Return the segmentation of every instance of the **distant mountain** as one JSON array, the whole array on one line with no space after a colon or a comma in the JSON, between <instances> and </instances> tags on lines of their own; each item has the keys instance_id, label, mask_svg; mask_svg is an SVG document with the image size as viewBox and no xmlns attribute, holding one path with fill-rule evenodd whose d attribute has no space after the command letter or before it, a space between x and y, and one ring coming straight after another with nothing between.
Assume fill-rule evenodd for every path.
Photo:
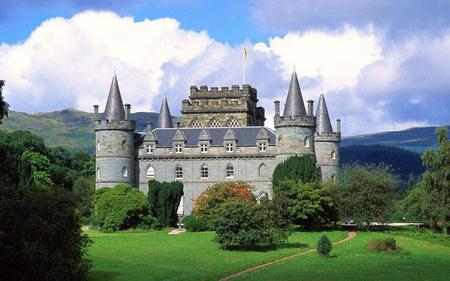
<instances>
[{"instance_id":1,"label":"distant mountain","mask_svg":"<svg viewBox=\"0 0 450 281\"><path fill-rule=\"evenodd\" d=\"M422 154L426 150L429 148L438 148L436 133L438 127L420 127L418 128L412 128L400 131L383 132L371 134L348 137L343 138L341 145L343 147L355 145L379 145L397 147ZM448 136L450 139L450 126L448 126Z\"/></svg>"},{"instance_id":2,"label":"distant mountain","mask_svg":"<svg viewBox=\"0 0 450 281\"><path fill-rule=\"evenodd\" d=\"M0 127L1 130L15 131L16 130L28 130L42 137L47 145L52 146L60 146L72 151L77 150L81 150L93 152L95 135L93 131L92 122L94 118L94 114L72 109L65 109L65 110L43 113L30 114L12 111L9 112L9 118L3 119L3 123ZM136 121L136 126L138 131L144 131L149 121L154 128L158 117L158 113L139 112L131 114L132 118Z\"/></svg>"}]
</instances>

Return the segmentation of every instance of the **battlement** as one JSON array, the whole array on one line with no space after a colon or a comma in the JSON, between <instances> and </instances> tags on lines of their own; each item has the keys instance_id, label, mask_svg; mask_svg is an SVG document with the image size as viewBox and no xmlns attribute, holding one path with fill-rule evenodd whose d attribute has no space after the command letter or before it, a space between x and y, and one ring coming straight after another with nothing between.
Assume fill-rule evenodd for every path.
<instances>
[{"instance_id":1,"label":"battlement","mask_svg":"<svg viewBox=\"0 0 450 281\"><path fill-rule=\"evenodd\" d=\"M315 121L316 121L314 116L275 116L274 119L274 124L275 128L286 127L315 127Z\"/></svg>"},{"instance_id":2,"label":"battlement","mask_svg":"<svg viewBox=\"0 0 450 281\"><path fill-rule=\"evenodd\" d=\"M136 126L136 124L135 120L106 120L100 119L94 121L94 129L95 131L104 130L125 130L134 131Z\"/></svg>"},{"instance_id":3,"label":"battlement","mask_svg":"<svg viewBox=\"0 0 450 281\"><path fill-rule=\"evenodd\" d=\"M255 101L257 97L257 89L253 88L248 84L244 84L241 89L238 85L232 85L231 89L228 87L209 87L205 85L200 85L200 89L194 85L190 87L190 94L189 99L206 99L227 98L232 97L236 98L241 97L249 97Z\"/></svg>"},{"instance_id":4,"label":"battlement","mask_svg":"<svg viewBox=\"0 0 450 281\"><path fill-rule=\"evenodd\" d=\"M341 133L320 133L316 132L315 135L315 141L318 142L340 142L341 138Z\"/></svg>"}]
</instances>

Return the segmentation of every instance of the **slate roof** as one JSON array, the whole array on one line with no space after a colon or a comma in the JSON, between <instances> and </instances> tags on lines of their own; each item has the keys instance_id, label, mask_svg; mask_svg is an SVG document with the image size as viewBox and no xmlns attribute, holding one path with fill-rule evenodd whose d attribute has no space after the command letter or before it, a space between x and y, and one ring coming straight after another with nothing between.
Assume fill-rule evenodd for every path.
<instances>
[{"instance_id":1,"label":"slate roof","mask_svg":"<svg viewBox=\"0 0 450 281\"><path fill-rule=\"evenodd\" d=\"M175 134L178 129L182 131L186 139L185 146L198 146L198 139L203 129L209 132L211 140L210 146L223 146L223 138L228 129L232 129L234 131L237 140L236 145L237 147L248 146L256 146L257 136L261 128L264 129L269 137L269 145L276 145L276 137L274 132L269 128L257 126L250 127L243 127L229 128L225 127L215 128L157 128L152 131L156 135L157 141L156 147L172 147L172 140Z\"/></svg>"},{"instance_id":2,"label":"slate roof","mask_svg":"<svg viewBox=\"0 0 450 281\"><path fill-rule=\"evenodd\" d=\"M116 75L114 74L111 84L109 93L107 103L105 107L105 110L102 117L107 120L124 120L125 113L123 104L122 99L119 88Z\"/></svg>"},{"instance_id":3,"label":"slate roof","mask_svg":"<svg viewBox=\"0 0 450 281\"><path fill-rule=\"evenodd\" d=\"M296 72L294 71L291 78L289 89L284 109L283 116L305 116L306 114L305 106L303 100L302 95L297 76Z\"/></svg>"},{"instance_id":4,"label":"slate roof","mask_svg":"<svg viewBox=\"0 0 450 281\"><path fill-rule=\"evenodd\" d=\"M172 118L170 112L166 96L164 94L164 97L161 105L160 112L157 122L156 127L159 128L173 128Z\"/></svg>"},{"instance_id":5,"label":"slate roof","mask_svg":"<svg viewBox=\"0 0 450 281\"><path fill-rule=\"evenodd\" d=\"M325 94L321 94L320 96L316 114L316 124L317 124L316 128L316 132L323 133L332 133L333 131L325 100L324 95Z\"/></svg>"}]
</instances>

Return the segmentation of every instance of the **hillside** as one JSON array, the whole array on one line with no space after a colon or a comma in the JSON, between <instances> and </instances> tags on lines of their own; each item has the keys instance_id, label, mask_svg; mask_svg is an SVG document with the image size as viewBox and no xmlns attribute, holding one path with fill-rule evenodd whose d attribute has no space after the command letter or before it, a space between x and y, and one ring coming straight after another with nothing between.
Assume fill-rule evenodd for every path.
<instances>
[{"instance_id":1,"label":"hillside","mask_svg":"<svg viewBox=\"0 0 450 281\"><path fill-rule=\"evenodd\" d=\"M341 145L342 147L356 145L379 145L397 147L422 154L427 148L437 148L438 144L437 145L436 131L438 127L421 127L417 128L412 128L400 131L395 131L383 132L371 134L348 137L343 138ZM448 136L450 139L450 126L448 126Z\"/></svg>"}]
</instances>

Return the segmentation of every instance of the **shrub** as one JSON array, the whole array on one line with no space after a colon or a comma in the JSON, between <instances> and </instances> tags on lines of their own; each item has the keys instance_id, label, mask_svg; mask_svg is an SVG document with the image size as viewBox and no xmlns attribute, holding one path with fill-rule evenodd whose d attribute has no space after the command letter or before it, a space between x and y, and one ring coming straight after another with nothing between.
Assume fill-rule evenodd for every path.
<instances>
[{"instance_id":1,"label":"shrub","mask_svg":"<svg viewBox=\"0 0 450 281\"><path fill-rule=\"evenodd\" d=\"M273 189L276 194L279 185L282 181L289 180L300 181L305 183L320 179L320 169L318 169L314 160L309 156L306 155L302 156L294 156L290 157L281 163L277 165L273 173L272 180Z\"/></svg>"},{"instance_id":2,"label":"shrub","mask_svg":"<svg viewBox=\"0 0 450 281\"><path fill-rule=\"evenodd\" d=\"M243 181L229 181L227 182L220 182L208 187L205 191L204 190L195 201L193 213L196 217L204 217L208 222L208 227L213 230L215 222L218 218L221 205L230 202L250 204L256 204L256 200L253 192L254 188L255 187Z\"/></svg>"},{"instance_id":3,"label":"shrub","mask_svg":"<svg viewBox=\"0 0 450 281\"><path fill-rule=\"evenodd\" d=\"M323 233L319 240L318 240L316 249L319 254L324 256L328 256L331 251L332 247L332 243L331 242L325 233Z\"/></svg>"},{"instance_id":4,"label":"shrub","mask_svg":"<svg viewBox=\"0 0 450 281\"><path fill-rule=\"evenodd\" d=\"M91 240L81 232L79 218L76 212L76 202L71 192L55 187L43 190L0 187L0 262L2 269L0 273L0 280L86 280L88 271L90 267L90 261L83 259Z\"/></svg>"},{"instance_id":5,"label":"shrub","mask_svg":"<svg viewBox=\"0 0 450 281\"><path fill-rule=\"evenodd\" d=\"M177 211L181 198L183 195L183 185L180 181L168 182L159 182L155 180L150 180L148 183L149 188L148 195L148 201L150 206L151 214L158 218L159 224L163 227L176 226L178 220Z\"/></svg>"},{"instance_id":6,"label":"shrub","mask_svg":"<svg viewBox=\"0 0 450 281\"><path fill-rule=\"evenodd\" d=\"M152 224L147 227L152 228L153 224L152 220L146 217L150 211L147 199L143 193L136 189L126 185L118 185L113 188L104 188L97 190L94 196L94 203L96 214L101 221L101 231L109 232L131 228L142 227L145 222L152 222Z\"/></svg>"},{"instance_id":7,"label":"shrub","mask_svg":"<svg viewBox=\"0 0 450 281\"><path fill-rule=\"evenodd\" d=\"M247 204L239 202L229 202L221 205L220 216L215 223L215 229L217 236L217 240L223 249L244 248L250 248L262 246L271 246L276 245L287 240L289 232L278 225L273 212L268 206L255 204Z\"/></svg>"},{"instance_id":8,"label":"shrub","mask_svg":"<svg viewBox=\"0 0 450 281\"><path fill-rule=\"evenodd\" d=\"M209 225L208 227L208 222L205 217L201 216L197 217L193 215L190 215L183 218L183 222L184 226L188 231L197 232L210 230Z\"/></svg>"},{"instance_id":9,"label":"shrub","mask_svg":"<svg viewBox=\"0 0 450 281\"><path fill-rule=\"evenodd\" d=\"M396 244L396 240L395 239L391 237L386 237L388 238L373 239L375 240L370 241L367 247L368 250L372 250L382 252L389 251L393 251L398 250L398 248Z\"/></svg>"}]
</instances>

